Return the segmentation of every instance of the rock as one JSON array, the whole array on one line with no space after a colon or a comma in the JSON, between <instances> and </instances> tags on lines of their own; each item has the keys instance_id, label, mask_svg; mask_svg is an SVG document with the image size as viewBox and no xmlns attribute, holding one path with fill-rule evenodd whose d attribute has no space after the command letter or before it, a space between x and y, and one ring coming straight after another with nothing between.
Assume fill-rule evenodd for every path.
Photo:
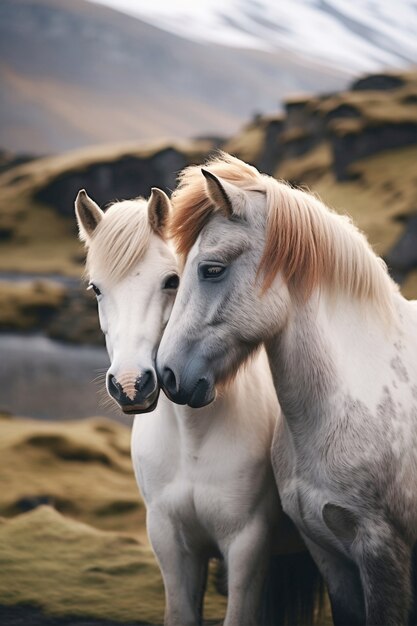
<instances>
[{"instance_id":1,"label":"rock","mask_svg":"<svg viewBox=\"0 0 417 626\"><path fill-rule=\"evenodd\" d=\"M188 164L186 155L174 147L167 147L146 158L130 155L122 156L113 161L93 162L81 168L63 172L46 185L36 194L35 199L45 204L56 208L61 215L73 216L74 200L80 188L85 188L100 206L118 199L134 198L140 196L148 197L152 186L158 186L168 192L175 187L176 179L176 174Z\"/></svg>"},{"instance_id":2,"label":"rock","mask_svg":"<svg viewBox=\"0 0 417 626\"><path fill-rule=\"evenodd\" d=\"M383 91L388 90L397 89L405 85L406 81L402 76L391 73L379 73L361 78L353 82L351 86L352 91L375 90Z\"/></svg>"},{"instance_id":3,"label":"rock","mask_svg":"<svg viewBox=\"0 0 417 626\"><path fill-rule=\"evenodd\" d=\"M351 177L349 166L353 163L368 156L384 151L407 146L417 144L417 120L406 122L389 122L378 124L359 125L351 130L342 128L335 128L329 132L330 139L333 150L333 170L338 180L347 180Z\"/></svg>"},{"instance_id":4,"label":"rock","mask_svg":"<svg viewBox=\"0 0 417 626\"><path fill-rule=\"evenodd\" d=\"M260 170L268 174L272 175L277 165L283 156L282 150L282 146L280 143L280 138L282 134L284 126L283 120L279 115L274 118L271 118L265 127L265 131L263 149L258 156L257 165Z\"/></svg>"},{"instance_id":5,"label":"rock","mask_svg":"<svg viewBox=\"0 0 417 626\"><path fill-rule=\"evenodd\" d=\"M400 283L403 282L409 272L417 268L417 214L409 218L406 222L405 228L403 233L397 242L385 257L388 266L391 274L396 281Z\"/></svg>"}]
</instances>

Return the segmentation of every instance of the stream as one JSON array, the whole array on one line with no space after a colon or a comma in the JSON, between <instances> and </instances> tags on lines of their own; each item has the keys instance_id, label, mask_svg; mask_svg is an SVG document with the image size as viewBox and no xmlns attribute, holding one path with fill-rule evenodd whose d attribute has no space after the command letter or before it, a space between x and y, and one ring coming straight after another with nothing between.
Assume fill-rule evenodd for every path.
<instances>
[{"instance_id":1,"label":"stream","mask_svg":"<svg viewBox=\"0 0 417 626\"><path fill-rule=\"evenodd\" d=\"M51 420L57 419L62 420L104 415L128 424L133 421L119 411L116 406L104 406L103 399L107 399L104 384L104 377L109 361L106 350L100 347L80 345L70 345L58 342L41 335L0 334L0 411L6 411L16 415Z\"/></svg>"}]
</instances>

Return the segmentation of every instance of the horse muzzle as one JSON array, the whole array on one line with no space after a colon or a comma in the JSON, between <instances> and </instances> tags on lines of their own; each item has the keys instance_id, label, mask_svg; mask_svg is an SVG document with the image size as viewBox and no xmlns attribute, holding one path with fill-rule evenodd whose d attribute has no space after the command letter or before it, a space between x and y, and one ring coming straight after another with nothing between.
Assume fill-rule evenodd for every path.
<instances>
[{"instance_id":1,"label":"horse muzzle","mask_svg":"<svg viewBox=\"0 0 417 626\"><path fill-rule=\"evenodd\" d=\"M125 414L136 414L150 412L155 409L158 401L160 389L157 380L156 373L152 370L146 370L138 376L128 372L119 375L117 379L114 375L108 372L106 383L107 390L109 394Z\"/></svg>"},{"instance_id":2,"label":"horse muzzle","mask_svg":"<svg viewBox=\"0 0 417 626\"><path fill-rule=\"evenodd\" d=\"M169 399L177 404L185 405L186 404L192 408L201 408L213 402L216 396L216 393L214 381L202 362L198 358L198 362L192 361L186 371L182 376L172 367L167 364L158 366L158 373L161 384L165 393Z\"/></svg>"}]
</instances>

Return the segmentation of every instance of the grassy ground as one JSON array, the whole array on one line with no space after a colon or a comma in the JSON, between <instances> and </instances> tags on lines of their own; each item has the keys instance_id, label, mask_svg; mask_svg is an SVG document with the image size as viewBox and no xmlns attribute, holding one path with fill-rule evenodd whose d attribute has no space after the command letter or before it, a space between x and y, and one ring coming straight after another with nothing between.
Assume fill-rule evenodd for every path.
<instances>
[{"instance_id":1,"label":"grassy ground","mask_svg":"<svg viewBox=\"0 0 417 626\"><path fill-rule=\"evenodd\" d=\"M146 537L144 505L139 495L130 462L130 432L127 428L104 419L94 419L64 423L44 423L3 416L0 420L0 470L2 487L0 491L0 605L31 605L39 607L48 615L68 615L127 622L161 623L163 619L164 601L161 577ZM220 618L224 608L224 599L216 594L211 580L206 605L206 619Z\"/></svg>"},{"instance_id":2,"label":"grassy ground","mask_svg":"<svg viewBox=\"0 0 417 626\"><path fill-rule=\"evenodd\" d=\"M0 471L2 488L0 492L0 617L6 615L6 623L22 626L40 626L43 614L51 626L79 626L77 618L85 625L87 620L94 620L94 626L104 626L104 620L122 624L162 624L164 609L164 596L161 576L146 536L144 505L139 495L130 462L130 429L101 418L61 423L49 423L3 416L0 420ZM214 570L212 566L205 603L205 619L218 621L224 615L226 600L214 590ZM321 626L331 626L328 605Z\"/></svg>"},{"instance_id":3,"label":"grassy ground","mask_svg":"<svg viewBox=\"0 0 417 626\"><path fill-rule=\"evenodd\" d=\"M35 199L35 194L49 180L52 173L47 169L42 173L40 161L36 161L17 167L0 175L0 271L15 271L23 273L57 273L72 276L79 276L83 258L83 250L76 237L75 221L67 217L60 216L50 207L44 205Z\"/></svg>"},{"instance_id":4,"label":"grassy ground","mask_svg":"<svg viewBox=\"0 0 417 626\"><path fill-rule=\"evenodd\" d=\"M397 240L404 228L403 219L415 213L417 209L417 179L415 165L417 158L417 146L383 153L359 162L351 167L359 179L346 182L337 182L330 173L312 185L312 189L319 194L326 203L341 212L350 214L354 221L367 235L378 254L385 254Z\"/></svg>"},{"instance_id":5,"label":"grassy ground","mask_svg":"<svg viewBox=\"0 0 417 626\"><path fill-rule=\"evenodd\" d=\"M63 516L49 506L42 506L32 511L21 515L11 520L2 520L0 527L0 558L2 566L0 602L4 604L17 604L26 603L42 607L48 613L59 615L81 615L86 617L112 619L120 622L137 620L160 623L163 595L159 573L149 548L141 544L135 538L117 533L105 532Z\"/></svg>"}]
</instances>

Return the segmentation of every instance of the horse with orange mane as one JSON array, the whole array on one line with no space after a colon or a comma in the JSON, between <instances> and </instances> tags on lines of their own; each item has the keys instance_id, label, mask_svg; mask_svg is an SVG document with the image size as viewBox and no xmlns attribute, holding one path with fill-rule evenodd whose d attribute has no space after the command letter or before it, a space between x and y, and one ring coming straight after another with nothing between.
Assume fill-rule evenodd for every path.
<instances>
[{"instance_id":1,"label":"horse with orange mane","mask_svg":"<svg viewBox=\"0 0 417 626\"><path fill-rule=\"evenodd\" d=\"M266 348L284 419L277 424L272 450L274 471L284 509L295 523L328 584L335 625L397 626L417 622L412 610L416 594L412 576L414 547L417 539L417 304L405 300L366 240L348 218L334 213L315 197L261 174L254 168L224 153L201 168L193 166L183 172L173 198L174 212L171 231L184 265L176 300L158 350L157 367L165 392L175 402L204 406L215 400L217 386L232 378L245 360L263 343Z\"/></svg>"}]
</instances>

